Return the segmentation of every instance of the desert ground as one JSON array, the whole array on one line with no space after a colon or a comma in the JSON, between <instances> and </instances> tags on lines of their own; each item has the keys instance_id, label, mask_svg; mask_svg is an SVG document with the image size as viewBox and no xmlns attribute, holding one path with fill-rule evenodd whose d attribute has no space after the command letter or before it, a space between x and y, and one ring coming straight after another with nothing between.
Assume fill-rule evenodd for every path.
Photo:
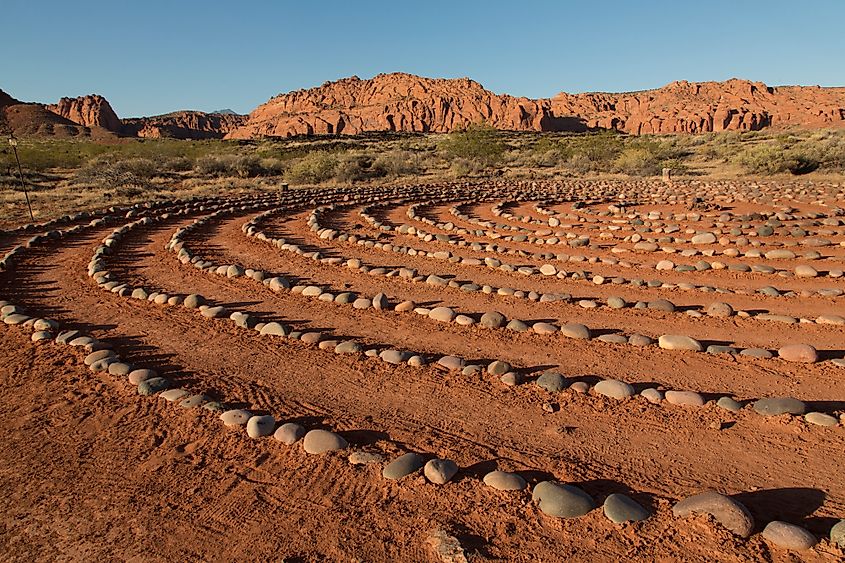
<instances>
[{"instance_id":1,"label":"desert ground","mask_svg":"<svg viewBox=\"0 0 845 563\"><path fill-rule=\"evenodd\" d=\"M70 168L32 173L37 220L29 221L10 174L0 237L1 386L0 550L5 560L486 561L836 561L845 558L845 483L839 470L845 439L844 185L835 175L765 176L705 163L706 173L661 178L562 172L531 161L496 172L412 171L396 177L328 181L293 176L211 179L177 171L136 186L103 192L104 179Z\"/></svg>"}]
</instances>

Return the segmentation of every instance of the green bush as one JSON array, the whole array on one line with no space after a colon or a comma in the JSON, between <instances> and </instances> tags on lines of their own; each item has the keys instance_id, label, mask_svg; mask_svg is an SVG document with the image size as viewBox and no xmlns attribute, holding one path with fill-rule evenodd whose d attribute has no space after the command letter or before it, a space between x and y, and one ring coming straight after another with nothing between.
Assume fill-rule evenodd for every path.
<instances>
[{"instance_id":1,"label":"green bush","mask_svg":"<svg viewBox=\"0 0 845 563\"><path fill-rule=\"evenodd\" d=\"M819 160L803 147L780 139L774 141L749 147L736 156L735 160L749 172L753 174L768 175L789 172L796 175L808 173L818 168L820 164Z\"/></svg>"},{"instance_id":2,"label":"green bush","mask_svg":"<svg viewBox=\"0 0 845 563\"><path fill-rule=\"evenodd\" d=\"M625 174L641 176L652 176L661 174L663 167L670 167L677 171L681 165L678 160L679 152L671 142L664 140L656 140L649 138L637 138L631 140L622 150L614 161L614 169Z\"/></svg>"},{"instance_id":3,"label":"green bush","mask_svg":"<svg viewBox=\"0 0 845 563\"><path fill-rule=\"evenodd\" d=\"M491 126L482 123L480 124L472 124L464 129L459 129L449 133L441 143L441 149L446 157L450 160L459 159L476 162L485 167L494 166L500 162L505 152L505 145L499 137L499 132Z\"/></svg>"},{"instance_id":4,"label":"green bush","mask_svg":"<svg viewBox=\"0 0 845 563\"><path fill-rule=\"evenodd\" d=\"M329 180L334 177L338 164L338 158L333 154L320 151L316 151L307 154L303 157L295 161L285 172L285 179L292 184L318 184Z\"/></svg>"}]
</instances>

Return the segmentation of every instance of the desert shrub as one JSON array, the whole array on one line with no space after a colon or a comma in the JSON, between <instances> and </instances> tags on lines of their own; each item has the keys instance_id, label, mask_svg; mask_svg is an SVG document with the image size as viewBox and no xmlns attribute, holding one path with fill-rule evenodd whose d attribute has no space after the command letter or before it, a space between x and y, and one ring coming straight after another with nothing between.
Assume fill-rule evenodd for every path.
<instances>
[{"instance_id":1,"label":"desert shrub","mask_svg":"<svg viewBox=\"0 0 845 563\"><path fill-rule=\"evenodd\" d=\"M372 169L374 159L366 155L354 155L348 154L338 158L334 171L334 178L337 182L344 183L349 183L364 180L378 176L378 172Z\"/></svg>"},{"instance_id":2,"label":"desert shrub","mask_svg":"<svg viewBox=\"0 0 845 563\"><path fill-rule=\"evenodd\" d=\"M577 174L583 174L600 171L608 171L612 168L614 160L620 155L624 146L624 139L622 135L612 131L603 131L596 133L569 135L563 135L558 138L544 137L537 141L531 149L533 164L540 167L562 166Z\"/></svg>"},{"instance_id":3,"label":"desert shrub","mask_svg":"<svg viewBox=\"0 0 845 563\"><path fill-rule=\"evenodd\" d=\"M337 156L331 153L316 151L307 154L297 160L295 160L285 172L285 179L292 184L318 184L329 180L334 177L338 162Z\"/></svg>"},{"instance_id":4,"label":"desert shrub","mask_svg":"<svg viewBox=\"0 0 845 563\"><path fill-rule=\"evenodd\" d=\"M281 159L273 157L269 157L265 158L261 158L259 163L265 175L274 176L282 175L285 171L285 163Z\"/></svg>"},{"instance_id":5,"label":"desert shrub","mask_svg":"<svg viewBox=\"0 0 845 563\"><path fill-rule=\"evenodd\" d=\"M381 176L396 177L415 175L420 172L420 158L417 153L407 150L399 150L383 151L376 157L371 167L377 171Z\"/></svg>"},{"instance_id":6,"label":"desert shrub","mask_svg":"<svg viewBox=\"0 0 845 563\"><path fill-rule=\"evenodd\" d=\"M664 167L671 167L677 171L680 163L678 159L680 152L672 142L665 140L658 140L647 138L637 138L630 141L622 150L614 160L614 170L630 175L645 176L659 175Z\"/></svg>"},{"instance_id":7,"label":"desert shrub","mask_svg":"<svg viewBox=\"0 0 845 563\"><path fill-rule=\"evenodd\" d=\"M753 146L745 149L735 157L735 161L742 166L750 173L754 174L767 175L789 172L796 175L811 172L819 167L820 162L806 149L781 139L770 142Z\"/></svg>"},{"instance_id":8,"label":"desert shrub","mask_svg":"<svg viewBox=\"0 0 845 563\"><path fill-rule=\"evenodd\" d=\"M160 170L167 172L185 172L193 169L194 164L189 158L181 156L174 157L164 158L160 160Z\"/></svg>"},{"instance_id":9,"label":"desert shrub","mask_svg":"<svg viewBox=\"0 0 845 563\"><path fill-rule=\"evenodd\" d=\"M105 155L90 160L76 172L76 179L80 182L105 187L138 186L148 186L153 178L159 174L159 167L153 160L145 158L134 158L112 161L109 156Z\"/></svg>"},{"instance_id":10,"label":"desert shrub","mask_svg":"<svg viewBox=\"0 0 845 563\"><path fill-rule=\"evenodd\" d=\"M456 178L461 178L469 176L476 176L484 172L487 168L484 163L476 159L456 158L450 162L450 175Z\"/></svg>"},{"instance_id":11,"label":"desert shrub","mask_svg":"<svg viewBox=\"0 0 845 563\"><path fill-rule=\"evenodd\" d=\"M506 147L499 137L498 130L486 124L479 124L472 124L463 129L459 129L449 133L441 143L440 147L445 156L450 160L461 159L465 161L474 161L485 167L493 166L502 160Z\"/></svg>"},{"instance_id":12,"label":"desert shrub","mask_svg":"<svg viewBox=\"0 0 845 563\"><path fill-rule=\"evenodd\" d=\"M200 174L219 177L226 176L236 176L242 178L249 178L259 176L264 172L260 160L257 156L253 155L221 154L223 155L206 156L199 158L194 167L195 171Z\"/></svg>"}]
</instances>

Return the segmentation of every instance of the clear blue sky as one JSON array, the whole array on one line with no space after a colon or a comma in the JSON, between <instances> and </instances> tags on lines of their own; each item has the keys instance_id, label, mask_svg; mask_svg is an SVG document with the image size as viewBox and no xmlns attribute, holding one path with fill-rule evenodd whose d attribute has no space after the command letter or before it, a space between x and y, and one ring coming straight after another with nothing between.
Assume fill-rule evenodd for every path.
<instances>
[{"instance_id":1,"label":"clear blue sky","mask_svg":"<svg viewBox=\"0 0 845 563\"><path fill-rule=\"evenodd\" d=\"M744 0L492 1L429 0L422 2L347 0L254 1L120 0L78 2L26 0L3 0L0 88L24 101L55 102L59 97L98 93L107 97L120 117L151 115L181 109L211 110L229 108L244 113L276 94L355 74L365 79L381 72L400 71L435 77L471 77L495 92L543 98L561 91L626 91L658 87L674 80L722 80L737 76L771 84L845 85L845 0Z\"/></svg>"}]
</instances>

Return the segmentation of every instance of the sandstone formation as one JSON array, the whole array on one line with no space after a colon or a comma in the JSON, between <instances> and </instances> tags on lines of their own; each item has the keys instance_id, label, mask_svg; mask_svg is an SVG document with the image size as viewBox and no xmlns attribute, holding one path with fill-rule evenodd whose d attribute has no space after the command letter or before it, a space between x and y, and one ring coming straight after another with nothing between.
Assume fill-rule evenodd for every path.
<instances>
[{"instance_id":1,"label":"sandstone formation","mask_svg":"<svg viewBox=\"0 0 845 563\"><path fill-rule=\"evenodd\" d=\"M92 130L54 113L42 104L27 103L16 100L0 89L0 133L5 135L11 133L18 137L27 136L44 136L67 137L91 136Z\"/></svg>"},{"instance_id":2,"label":"sandstone formation","mask_svg":"<svg viewBox=\"0 0 845 563\"><path fill-rule=\"evenodd\" d=\"M94 94L72 98L61 98L57 104L47 105L47 109L60 116L73 122L86 127L100 127L113 132L119 132L122 124L118 117L107 100L100 95Z\"/></svg>"},{"instance_id":3,"label":"sandstone formation","mask_svg":"<svg viewBox=\"0 0 845 563\"><path fill-rule=\"evenodd\" d=\"M122 135L135 137L154 138L198 139L220 139L246 122L246 116L229 113L207 113L196 111L179 111L159 116L124 119L121 131Z\"/></svg>"},{"instance_id":4,"label":"sandstone formation","mask_svg":"<svg viewBox=\"0 0 845 563\"><path fill-rule=\"evenodd\" d=\"M3 93L0 97L3 123L24 135L83 135L102 130L132 137L191 139L285 137L300 135L347 135L374 132L444 133L481 121L501 130L524 131L581 131L607 129L632 134L694 133L791 127L820 128L845 126L845 87L792 86L771 87L762 83L736 79L720 82L673 82L659 89L622 93L561 93L551 98L534 99L493 93L469 78L438 79L393 72L364 80L354 76L313 88L277 95L245 116L224 110L219 113L180 111L159 116L119 119L105 99L97 95L61 99L56 105L23 104Z\"/></svg>"},{"instance_id":5,"label":"sandstone formation","mask_svg":"<svg viewBox=\"0 0 845 563\"><path fill-rule=\"evenodd\" d=\"M444 132L482 121L502 130L531 131L585 131L589 129L612 129L631 134L664 133L694 133L729 130L753 130L784 126L829 127L845 125L845 89L795 86L770 87L758 82L734 79L723 82L675 82L655 90L617 94L606 93L560 94L550 99L533 99L494 94L470 79L433 79L396 73L379 75L367 81L354 77L326 83L319 87L279 95L253 110L245 124L227 135L231 138L328 134L354 134L377 131Z\"/></svg>"}]
</instances>

